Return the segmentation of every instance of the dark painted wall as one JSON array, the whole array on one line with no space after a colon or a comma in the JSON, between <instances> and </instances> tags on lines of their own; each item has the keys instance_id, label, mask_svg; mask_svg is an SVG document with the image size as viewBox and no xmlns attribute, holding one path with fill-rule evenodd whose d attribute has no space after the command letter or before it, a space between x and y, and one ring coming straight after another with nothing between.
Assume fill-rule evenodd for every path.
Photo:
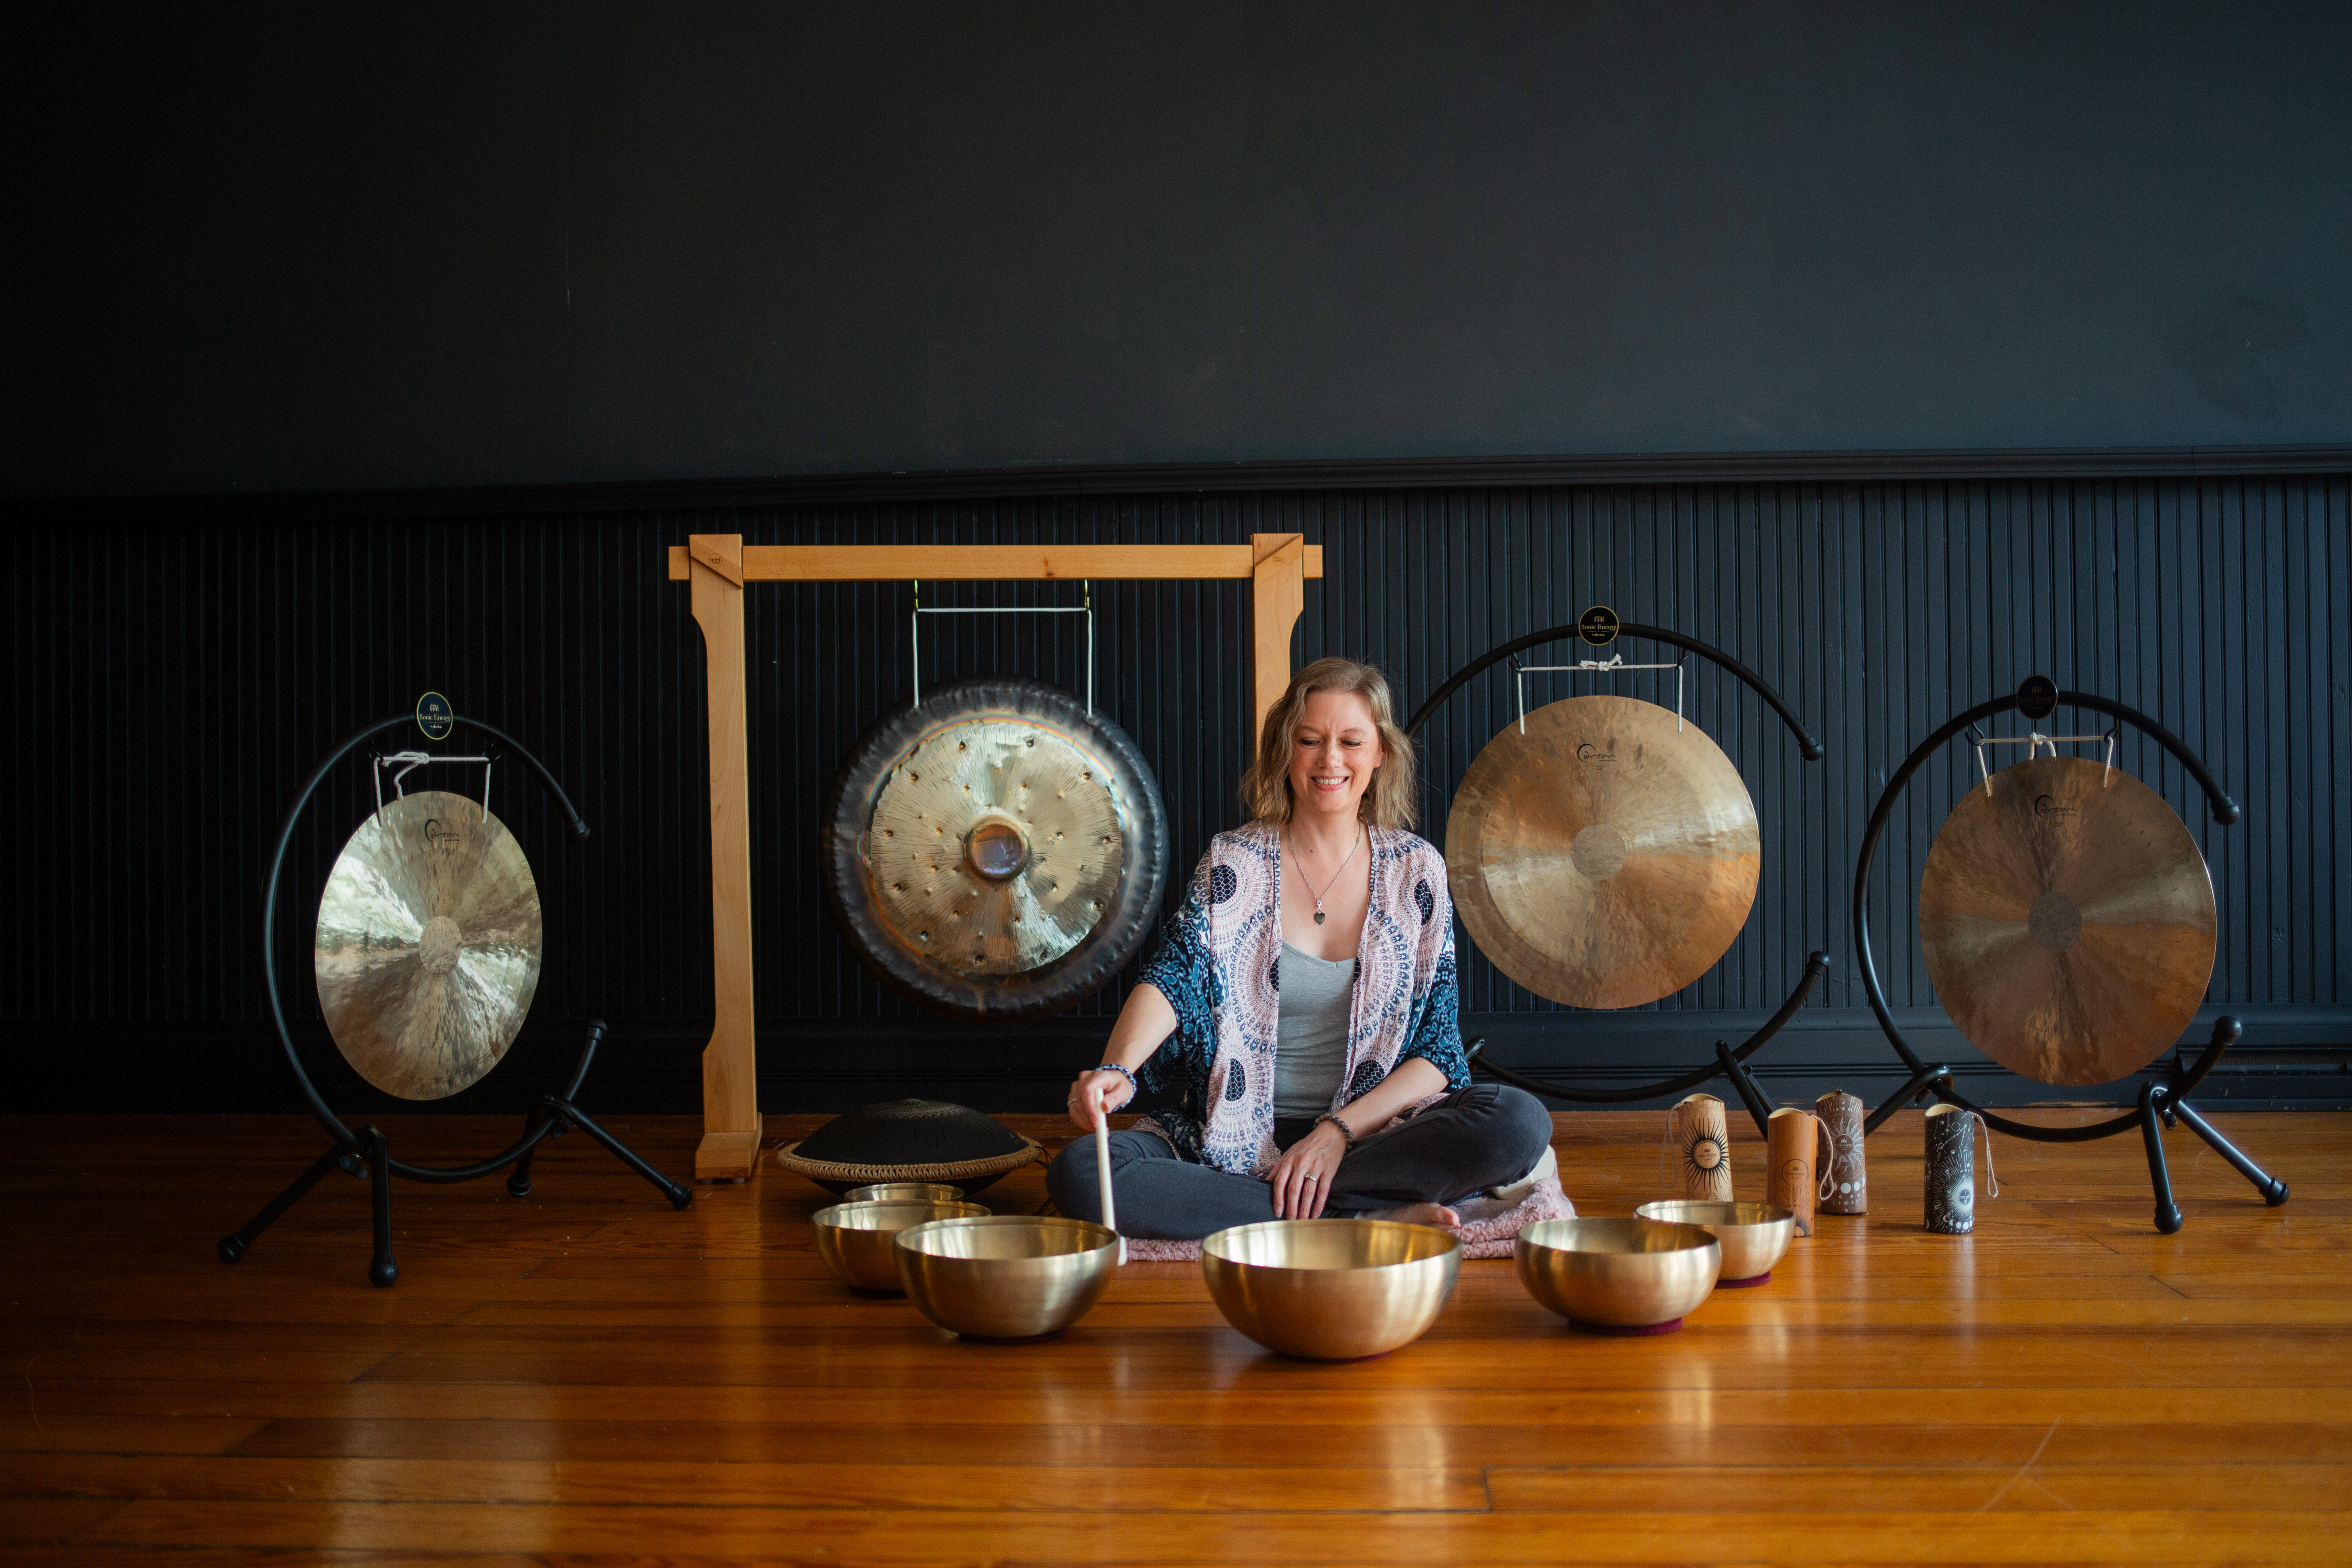
<instances>
[{"instance_id":1,"label":"dark painted wall","mask_svg":"<svg viewBox=\"0 0 2352 1568\"><path fill-rule=\"evenodd\" d=\"M2158 751L2128 738L2118 759L2183 810L2210 860L2223 919L2210 1000L2247 1018L2243 1077L2210 1093L2293 1102L2347 1098L2352 976L2352 479L2343 473L2270 478L1431 488L526 513L496 496L480 511L26 508L8 589L16 933L0 956L13 1082L35 1103L253 1108L288 1105L290 1085L267 1041L255 936L262 862L282 809L313 759L365 720L404 711L428 686L542 749L595 829L571 844L516 768L499 770L493 802L529 849L551 914L549 966L525 1043L461 1105L519 1107L559 1069L590 1013L617 1026L593 1105L691 1108L710 1009L702 645L663 552L692 531L742 531L751 542L1233 541L1292 529L1327 545L1328 576L1308 587L1299 657L1342 649L1381 661L1411 707L1477 653L1597 602L1717 642L1780 688L1831 750L1805 765L1769 710L1727 678L1695 668L1689 711L1741 767L1764 824L1765 876L1750 925L1717 972L1654 1010L1567 1014L1516 990L1465 948L1465 1021L1506 1059L1574 1068L1590 1082L1643 1082L1743 1035L1779 1002L1816 945L1839 964L1800 1023L1762 1058L1779 1094L1842 1085L1876 1097L1901 1079L1854 985L1844 911L1859 831L1889 770L1943 718L2037 671L2140 706L2179 732L2246 808L2241 826L2214 827ZM1048 1109L1107 1029L1115 993L1042 1026L994 1031L931 1020L883 992L854 963L823 910L814 846L822 792L857 733L907 691L907 584L754 587L749 607L756 933L763 1100L771 1110L814 1109L917 1091L996 1108ZM1100 584L1099 697L1139 742L1166 791L1180 874L1235 815L1247 707L1245 590L1234 584ZM1895 1002L1969 1073L1979 1060L1942 1026L1907 932L1924 847L1973 768L1958 748L1925 775L1882 862L1881 942ZM1075 617L985 617L926 625L926 670L1084 679ZM1432 837L1455 780L1511 710L1508 678L1489 675L1457 697L1429 729ZM369 801L363 768L348 768L324 800L295 865L284 959L297 976L324 868ZM373 1103L307 1023L312 1058L347 1110ZM1023 602L1037 586L928 586L934 602ZM2008 1102L2036 1092L2005 1077L1976 1090Z\"/></svg>"},{"instance_id":2,"label":"dark painted wall","mask_svg":"<svg viewBox=\"0 0 2352 1568\"><path fill-rule=\"evenodd\" d=\"M57 492L326 489L1206 458L2336 442L2352 430L2352 9L2326 4L1555 5L377 5L38 10L13 30L0 97L9 119L5 335L13 416L0 425L0 489Z\"/></svg>"}]
</instances>

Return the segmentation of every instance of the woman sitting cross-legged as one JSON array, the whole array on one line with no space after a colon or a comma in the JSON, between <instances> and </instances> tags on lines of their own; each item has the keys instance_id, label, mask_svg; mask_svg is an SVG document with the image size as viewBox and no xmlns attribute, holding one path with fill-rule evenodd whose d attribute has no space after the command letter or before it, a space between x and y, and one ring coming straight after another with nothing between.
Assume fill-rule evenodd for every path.
<instances>
[{"instance_id":1,"label":"woman sitting cross-legged","mask_svg":"<svg viewBox=\"0 0 2352 1568\"><path fill-rule=\"evenodd\" d=\"M1551 1120L1538 1100L1514 1088L1471 1082L1460 1034L1451 907L1442 855L1408 830L1415 797L1413 757L1379 671L1350 660L1326 658L1305 668L1269 714L1244 789L1256 821L1216 837L1118 1019L1101 1066L1079 1074L1069 1093L1069 1115L1086 1133L1147 1088L1175 1106L1108 1138L1120 1229L1135 1237L1196 1238L1234 1225L1283 1217L1368 1216L1458 1226L1464 1206L1507 1207L1549 1168ZM1099 1220L1096 1146L1090 1136L1066 1146L1048 1169L1049 1191L1063 1214Z\"/></svg>"}]
</instances>

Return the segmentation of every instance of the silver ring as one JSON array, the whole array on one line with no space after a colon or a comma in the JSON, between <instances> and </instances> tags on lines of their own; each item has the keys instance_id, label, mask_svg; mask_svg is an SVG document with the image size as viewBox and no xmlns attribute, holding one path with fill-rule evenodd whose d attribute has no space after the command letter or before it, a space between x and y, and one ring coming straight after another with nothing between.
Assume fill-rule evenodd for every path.
<instances>
[{"instance_id":1,"label":"silver ring","mask_svg":"<svg viewBox=\"0 0 2352 1568\"><path fill-rule=\"evenodd\" d=\"M1304 1180L1310 1183L1318 1181L1319 1178L1314 1173L1310 1173L1304 1175Z\"/></svg>"}]
</instances>

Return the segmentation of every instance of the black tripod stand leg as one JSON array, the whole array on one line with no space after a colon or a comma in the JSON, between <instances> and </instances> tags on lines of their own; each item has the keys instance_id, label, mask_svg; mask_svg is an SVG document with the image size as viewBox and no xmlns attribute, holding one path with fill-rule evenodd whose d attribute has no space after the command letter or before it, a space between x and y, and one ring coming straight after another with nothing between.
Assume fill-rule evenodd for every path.
<instances>
[{"instance_id":1,"label":"black tripod stand leg","mask_svg":"<svg viewBox=\"0 0 2352 1568\"><path fill-rule=\"evenodd\" d=\"M1864 1125L1864 1138L1874 1132L1895 1111L1910 1104L1932 1086L1949 1078L1949 1068L1942 1064L1920 1067L1902 1089L1881 1104L1866 1120Z\"/></svg>"},{"instance_id":2,"label":"black tripod stand leg","mask_svg":"<svg viewBox=\"0 0 2352 1568\"><path fill-rule=\"evenodd\" d=\"M221 1239L215 1249L224 1263L240 1262L253 1242L338 1164L346 1152L339 1146L331 1148L289 1184L241 1229Z\"/></svg>"},{"instance_id":3,"label":"black tripod stand leg","mask_svg":"<svg viewBox=\"0 0 2352 1568\"><path fill-rule=\"evenodd\" d=\"M395 1282L399 1270L391 1250L390 1200L392 1176L385 1136L381 1131L371 1126L359 1130L370 1173L374 1254L368 1271L372 1285L385 1289Z\"/></svg>"},{"instance_id":4,"label":"black tripod stand leg","mask_svg":"<svg viewBox=\"0 0 2352 1568\"><path fill-rule=\"evenodd\" d=\"M537 1145L536 1136L548 1114L543 1102L530 1112L527 1121L525 1136L526 1147L518 1160L506 1184L506 1189L511 1196L518 1198L527 1197L532 1190L531 1169Z\"/></svg>"},{"instance_id":5,"label":"black tripod stand leg","mask_svg":"<svg viewBox=\"0 0 2352 1568\"><path fill-rule=\"evenodd\" d=\"M2289 1201L2288 1184L2269 1175L2202 1118L2186 1100L2168 1100L2165 1109L2188 1127L2250 1181L2269 1206L2279 1206Z\"/></svg>"},{"instance_id":6,"label":"black tripod stand leg","mask_svg":"<svg viewBox=\"0 0 2352 1568\"><path fill-rule=\"evenodd\" d=\"M1771 1109L1746 1064L1738 1058L1726 1042L1717 1041L1715 1052L1723 1073L1731 1082L1757 1124L1759 1135L1769 1141Z\"/></svg>"},{"instance_id":7,"label":"black tripod stand leg","mask_svg":"<svg viewBox=\"0 0 2352 1568\"><path fill-rule=\"evenodd\" d=\"M2161 1234L2171 1235L2182 1229L2183 1215L2174 1199L2162 1142L2162 1105L2154 1085L2143 1089L2139 1104L2140 1121L2155 1198L2155 1225Z\"/></svg>"},{"instance_id":8,"label":"black tripod stand leg","mask_svg":"<svg viewBox=\"0 0 2352 1568\"><path fill-rule=\"evenodd\" d=\"M682 1210L693 1202L692 1191L673 1182L644 1160L626 1145L566 1100L551 1097L549 1103L557 1115L579 1127L655 1186L672 1203L674 1208Z\"/></svg>"}]
</instances>

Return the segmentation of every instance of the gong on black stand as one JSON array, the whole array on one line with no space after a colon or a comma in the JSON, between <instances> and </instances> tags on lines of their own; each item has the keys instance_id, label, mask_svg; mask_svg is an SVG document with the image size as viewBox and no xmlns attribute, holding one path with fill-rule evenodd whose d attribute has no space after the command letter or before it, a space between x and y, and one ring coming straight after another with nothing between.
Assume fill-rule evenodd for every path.
<instances>
[{"instance_id":1,"label":"gong on black stand","mask_svg":"<svg viewBox=\"0 0 2352 1568\"><path fill-rule=\"evenodd\" d=\"M2140 1089L2135 1108L2085 1127L2051 1128L2009 1120L1972 1103L1954 1087L1950 1067L1921 1058L1891 1015L1875 969L1868 925L1868 884L1878 845L1899 798L1913 777L1943 745L1966 732L1975 747L1979 779L1957 804L1930 847L1918 897L1921 942L1931 983L1962 1036L2000 1066L2033 1081L2067 1088L2112 1082L2137 1074L2179 1041L2200 1006L2215 963L2217 916L2210 871L2184 822L2158 794L2113 763L2121 724L2132 724L2175 757L2202 791L2217 825L2235 824L2241 814L2195 754L2155 720L2109 698L2060 689L2047 677L2031 677L2012 694L1978 704L1950 720L1919 745L1890 780L1871 816L1856 865L1852 922L1864 989L1876 1019L1912 1077L1864 1121L1865 1136L1898 1109L1928 1098L1979 1114L1989 1127L2024 1140L2062 1144L2142 1131L2160 1233L2180 1230L2160 1134L2182 1121L2251 1182L2270 1205L2284 1205L2290 1193L2204 1121L2187 1099L2242 1033L2235 1017L2221 1016L2193 1065L2175 1059ZM2102 734L1990 737L1976 726L2011 709L2036 726L2063 705L2115 720ZM1996 771L1985 765L1990 748L2022 744L2028 760ZM2105 742L2105 760L2057 754L2060 744Z\"/></svg>"},{"instance_id":2,"label":"gong on black stand","mask_svg":"<svg viewBox=\"0 0 2352 1568\"><path fill-rule=\"evenodd\" d=\"M1510 979L1540 997L1584 1009L1618 1009L1651 1003L1690 985L1723 958L1751 913L1761 869L1760 837L1753 802L1735 764L1683 711L1684 658L1693 653L1722 668L1759 694L1782 720L1807 762L1826 754L1777 692L1745 666L1712 646L1663 627L1621 622L1608 606L1593 605L1572 626L1553 627L1507 642L1458 670L1421 706L1405 727L1413 735L1469 679L1507 658L1513 660L1517 717L1483 748L1455 790L1444 845L1454 905L1474 944ZM1781 1008L1738 1047L1717 1041L1714 1060L1671 1079L1631 1089L1584 1089L1521 1074L1478 1057L1475 1068L1540 1096L1592 1105L1625 1104L1684 1092L1727 1077L1767 1138L1771 1108L1746 1063L1799 1011L1830 965L1826 952L1815 950ZM1528 710L1525 678L1547 672L1607 678L1641 671L1675 674L1675 707L1608 694L1581 695ZM1520 666L1516 654L1571 637L1598 649L1622 635L1682 649L1673 662L1629 663L1620 655L1552 666Z\"/></svg>"},{"instance_id":3,"label":"gong on black stand","mask_svg":"<svg viewBox=\"0 0 2352 1568\"><path fill-rule=\"evenodd\" d=\"M576 841L590 830L546 766L518 742L478 719L461 721L488 742L478 754L369 753L377 806L345 843L322 893L312 947L321 1012L338 1048L371 1085L405 1100L429 1101L459 1092L493 1069L515 1039L535 994L543 946L539 898L526 857L488 805L494 765L509 754L522 762L568 820ZM693 1198L575 1105L606 1026L592 1019L575 1068L562 1092L543 1096L529 1114L523 1138L496 1156L460 1167L423 1166L392 1158L380 1128L346 1126L310 1079L290 1035L277 968L276 919L279 887L293 834L328 773L369 741L415 721L428 740L445 739L458 721L444 699L429 693L415 713L372 723L348 738L317 766L298 794L281 826L265 884L261 934L265 984L276 1032L310 1109L334 1142L243 1228L217 1243L221 1260L236 1264L268 1226L334 1169L372 1182L373 1247L369 1279L387 1288L399 1275L390 1241L390 1178L452 1184L513 1169L506 1187L517 1198L530 1194L532 1155L542 1142L577 1125L683 1209ZM432 763L479 764L484 769L482 796L404 789L405 774ZM383 798L388 773L394 798Z\"/></svg>"}]
</instances>

